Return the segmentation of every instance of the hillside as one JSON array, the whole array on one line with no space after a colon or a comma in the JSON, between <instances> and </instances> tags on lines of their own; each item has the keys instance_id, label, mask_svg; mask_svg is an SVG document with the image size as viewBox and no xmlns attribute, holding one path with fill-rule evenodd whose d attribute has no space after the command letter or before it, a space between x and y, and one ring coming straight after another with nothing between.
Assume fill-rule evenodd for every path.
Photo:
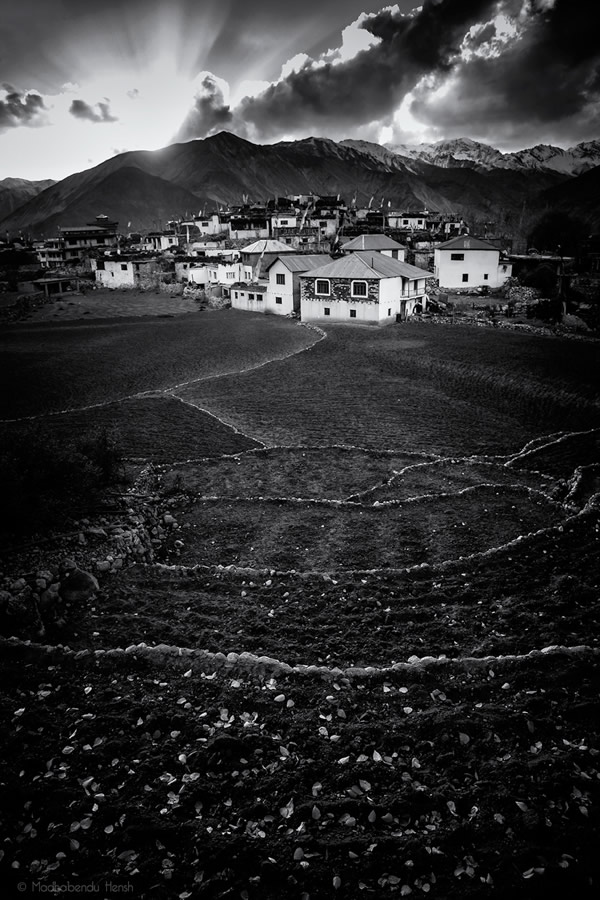
<instances>
[{"instance_id":1,"label":"hillside","mask_svg":"<svg viewBox=\"0 0 600 900\"><path fill-rule=\"evenodd\" d=\"M542 192L539 197L539 203L545 205L547 210L561 211L571 215L575 214L593 228L597 229L600 225L600 165L569 181L550 188Z\"/></svg>"},{"instance_id":2,"label":"hillside","mask_svg":"<svg viewBox=\"0 0 600 900\"><path fill-rule=\"evenodd\" d=\"M367 205L373 197L377 206L383 200L398 209L418 209L423 207L458 214L470 220L493 220L509 225L517 219L525 199L530 209L536 207L536 195L564 181L570 176L545 169L474 168L464 162L444 167L421 159L402 157L366 142L337 142L317 137L271 145L257 145L224 131L210 138L172 145L157 151L134 151L120 154L91 169L68 177L51 187L0 221L1 231L27 230L34 235L52 232L56 225L85 221L100 213L136 228L151 227L159 220L190 213L205 203L238 204L245 195L260 203L280 194L309 193L344 196L349 202L355 196L358 205Z\"/></svg>"},{"instance_id":3,"label":"hillside","mask_svg":"<svg viewBox=\"0 0 600 900\"><path fill-rule=\"evenodd\" d=\"M10 215L22 205L55 183L54 181L50 179L39 181L30 181L25 179L15 178L6 178L0 181L0 219Z\"/></svg>"},{"instance_id":4,"label":"hillside","mask_svg":"<svg viewBox=\"0 0 600 900\"><path fill-rule=\"evenodd\" d=\"M61 186L65 185L64 181L56 185L36 202L35 199L17 211L16 215L23 225L31 218L40 216L40 223L37 230L42 228L46 235L55 233L58 226L69 226L93 221L95 216L102 213L119 222L124 229L129 221L133 230L157 228L175 215L196 212L203 200L184 188L132 166L127 166L116 170L102 173L104 177L85 180L77 185L69 184L69 190L61 196Z\"/></svg>"}]
</instances>

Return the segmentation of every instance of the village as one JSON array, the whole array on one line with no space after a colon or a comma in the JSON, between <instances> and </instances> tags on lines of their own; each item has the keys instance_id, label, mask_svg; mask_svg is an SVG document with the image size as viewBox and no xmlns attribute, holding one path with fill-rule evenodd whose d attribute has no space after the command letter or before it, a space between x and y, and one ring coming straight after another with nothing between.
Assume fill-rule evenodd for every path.
<instances>
[{"instance_id":1,"label":"village","mask_svg":"<svg viewBox=\"0 0 600 900\"><path fill-rule=\"evenodd\" d=\"M303 322L342 322L370 324L389 324L426 311L435 292L486 293L500 288L511 277L510 242L474 237L461 217L424 210L408 212L379 208L349 206L339 197L294 196L275 198L260 206L245 201L241 206L170 220L165 227L144 233L122 233L117 222L98 214L93 222L60 227L55 238L11 245L34 252L42 277L35 273L35 264L19 268L17 292L26 305L59 297L70 291L94 287L115 290L157 291L204 301L211 306L231 305L235 309L300 318Z\"/></svg>"},{"instance_id":2,"label":"village","mask_svg":"<svg viewBox=\"0 0 600 900\"><path fill-rule=\"evenodd\" d=\"M359 207L338 196L293 195L275 198L258 205L244 195L242 205L175 218L144 233L128 231L104 215L97 215L92 222L58 227L56 236L32 241L21 235L17 241L0 242L0 249L14 249L29 256L13 275L12 285L0 271L0 312L3 318L20 318L30 310L70 294L98 289L182 297L213 309L228 306L238 310L292 317L306 323L391 324L419 315L428 317L455 308L531 315L540 298L555 296L554 310L548 317L560 322L567 313L566 294L571 282L580 292L580 300L594 308L598 254L593 242L584 248L584 261L563 255L560 248L526 248L505 234L484 226L479 237L460 216L427 210L397 211L387 205Z\"/></svg>"}]
</instances>

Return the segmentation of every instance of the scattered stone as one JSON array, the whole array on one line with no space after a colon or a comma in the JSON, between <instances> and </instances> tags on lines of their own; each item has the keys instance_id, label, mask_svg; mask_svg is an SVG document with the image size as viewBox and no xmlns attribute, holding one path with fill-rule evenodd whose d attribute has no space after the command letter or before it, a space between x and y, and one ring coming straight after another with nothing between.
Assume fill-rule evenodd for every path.
<instances>
[{"instance_id":1,"label":"scattered stone","mask_svg":"<svg viewBox=\"0 0 600 900\"><path fill-rule=\"evenodd\" d=\"M76 568L69 573L66 577L61 580L59 591L61 598L66 602L84 602L90 599L99 589L99 584L96 578L90 573Z\"/></svg>"}]
</instances>

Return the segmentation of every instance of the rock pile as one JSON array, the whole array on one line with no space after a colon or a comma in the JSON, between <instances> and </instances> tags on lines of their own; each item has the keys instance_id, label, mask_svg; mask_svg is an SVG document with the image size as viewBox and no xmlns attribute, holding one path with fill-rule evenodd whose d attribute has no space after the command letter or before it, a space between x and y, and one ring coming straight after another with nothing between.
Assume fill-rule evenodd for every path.
<instances>
[{"instance_id":1,"label":"rock pile","mask_svg":"<svg viewBox=\"0 0 600 900\"><path fill-rule=\"evenodd\" d=\"M60 627L66 623L70 606L86 604L101 590L98 576L111 576L128 565L152 563L158 550L169 535L180 526L173 516L151 504L148 497L136 510L129 508L126 515L113 522L103 516L93 523L88 519L80 520L78 531L46 536L43 546L16 556L11 567L13 571L0 577L0 635L38 641L45 636L48 627ZM24 572L27 563L36 565L32 570Z\"/></svg>"}]
</instances>

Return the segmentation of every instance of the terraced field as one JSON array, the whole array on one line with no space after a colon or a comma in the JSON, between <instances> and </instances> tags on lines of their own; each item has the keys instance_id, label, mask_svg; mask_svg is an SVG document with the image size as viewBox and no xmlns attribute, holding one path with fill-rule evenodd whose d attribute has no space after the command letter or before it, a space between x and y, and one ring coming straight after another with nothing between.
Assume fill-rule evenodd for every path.
<instances>
[{"instance_id":1,"label":"terraced field","mask_svg":"<svg viewBox=\"0 0 600 900\"><path fill-rule=\"evenodd\" d=\"M122 503L159 508L169 535L156 541L155 562L106 574L96 598L68 609L65 622L47 621L45 645L10 638L2 642L0 705L6 725L1 740L2 877L26 896L39 885L114 885L145 898L293 898L297 900L400 896L520 898L596 897L600 875L597 859L600 789L600 564L600 400L597 391L598 344L477 329L404 325L380 331L335 327L325 335L308 331L291 356L298 325L279 321L285 361L247 360L259 367L234 376L226 349L211 377L205 369L150 384L141 370L130 373L139 395L101 410L116 419L140 474ZM94 567L94 544L82 548L76 534L60 543L84 567ZM54 428L86 427L89 408L51 417ZM82 406L98 395L96 387L81 391Z\"/></svg>"}]
</instances>

